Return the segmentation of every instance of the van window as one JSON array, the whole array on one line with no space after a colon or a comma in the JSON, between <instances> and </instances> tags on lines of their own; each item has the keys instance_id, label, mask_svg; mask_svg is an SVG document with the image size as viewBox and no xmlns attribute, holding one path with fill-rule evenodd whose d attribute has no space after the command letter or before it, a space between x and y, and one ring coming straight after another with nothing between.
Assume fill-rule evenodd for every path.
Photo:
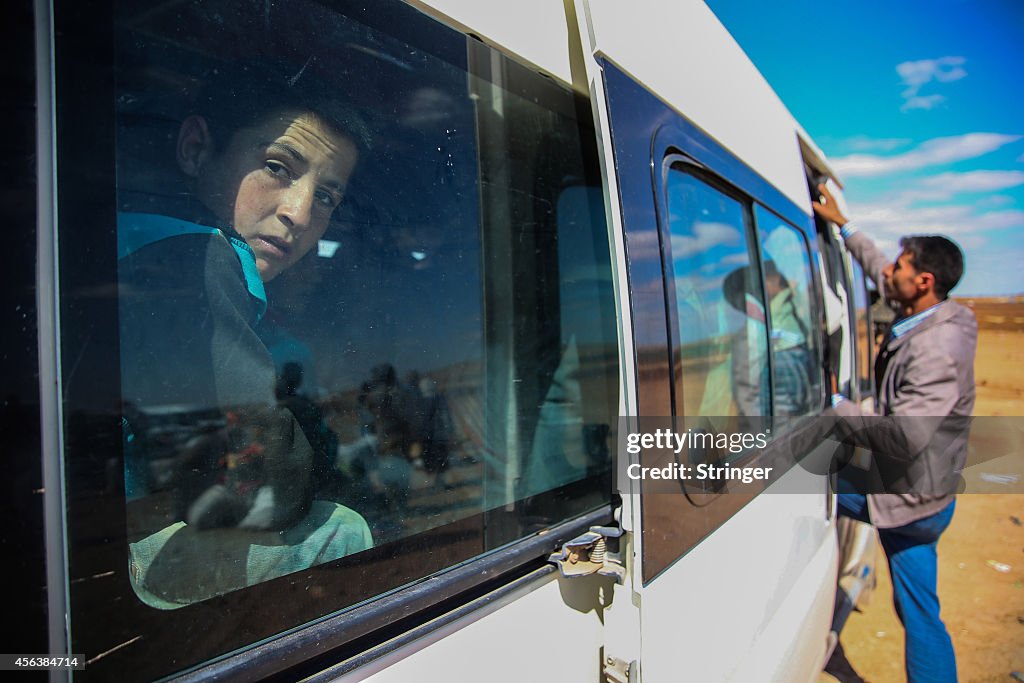
<instances>
[{"instance_id":1,"label":"van window","mask_svg":"<svg viewBox=\"0 0 1024 683\"><path fill-rule=\"evenodd\" d=\"M855 329L857 365L857 381L861 398L873 397L873 370L872 345L874 341L872 332L871 307L871 300L868 290L868 282L865 277L862 269L855 259L850 259L853 283L852 284L856 331Z\"/></svg>"},{"instance_id":2,"label":"van window","mask_svg":"<svg viewBox=\"0 0 1024 683\"><path fill-rule=\"evenodd\" d=\"M672 275L675 291L681 352L682 378L676 390L676 411L677 415L720 417L769 415L770 409L770 390L766 316L757 261L752 261L745 206L739 201L677 166L669 169L666 182L667 202L671 240Z\"/></svg>"},{"instance_id":3,"label":"van window","mask_svg":"<svg viewBox=\"0 0 1024 683\"><path fill-rule=\"evenodd\" d=\"M71 553L103 552L132 590L72 586L72 622L85 651L105 651L98 605L127 604L120 618L146 640L145 676L158 677L367 600L609 503L619 372L611 261L590 109L572 91L398 2L336 12L311 2L278 4L224 0L197 4L119 3L113 21L113 64L108 68L114 144L59 148L66 187L115 169L87 209L69 204L61 212L63 296L84 312L64 321L65 397L71 507L107 495L93 510L125 535L96 549L88 544L101 535L82 524L70 533ZM200 644L172 635L194 631L210 610L237 615L247 623ZM84 252L95 255L87 276L73 259Z\"/></svg>"},{"instance_id":4,"label":"van window","mask_svg":"<svg viewBox=\"0 0 1024 683\"><path fill-rule=\"evenodd\" d=\"M760 205L756 205L755 213L762 258L770 324L770 347L773 377L773 416L782 419L809 414L819 409L821 397L821 370L817 361L817 337L811 305L813 286L810 254L806 242L799 230Z\"/></svg>"}]
</instances>

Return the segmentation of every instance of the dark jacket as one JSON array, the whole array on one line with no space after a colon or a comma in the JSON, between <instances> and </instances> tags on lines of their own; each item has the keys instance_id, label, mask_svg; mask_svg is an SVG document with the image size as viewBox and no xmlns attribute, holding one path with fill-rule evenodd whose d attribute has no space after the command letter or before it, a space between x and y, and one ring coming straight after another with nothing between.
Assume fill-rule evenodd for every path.
<instances>
[{"instance_id":1,"label":"dark jacket","mask_svg":"<svg viewBox=\"0 0 1024 683\"><path fill-rule=\"evenodd\" d=\"M159 453L172 469L163 485L171 484L180 500L178 507L195 509L195 499L215 483L233 484L243 469L224 470L221 453L251 451L259 456L258 472L235 488L272 490L273 509L264 510L258 520L240 503L235 512L209 522L208 526L240 526L263 529L284 529L300 520L311 504L309 485L312 454L308 443L289 411L276 404L274 363L255 329L266 303L254 259L244 242L218 228L159 215L123 214L119 216L119 288L122 397L136 411L178 423L177 445L171 453ZM219 440L205 434L197 416L214 415L233 429L221 431ZM143 447L131 457L144 458L143 472L156 455ZM135 436L144 442L146 436L129 424Z\"/></svg>"}]
</instances>

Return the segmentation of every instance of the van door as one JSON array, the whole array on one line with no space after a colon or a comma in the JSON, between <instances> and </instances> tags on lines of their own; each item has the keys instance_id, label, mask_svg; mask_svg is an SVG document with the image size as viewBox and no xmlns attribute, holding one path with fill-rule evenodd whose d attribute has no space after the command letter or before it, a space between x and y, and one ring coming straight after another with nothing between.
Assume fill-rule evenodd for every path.
<instances>
[{"instance_id":1,"label":"van door","mask_svg":"<svg viewBox=\"0 0 1024 683\"><path fill-rule=\"evenodd\" d=\"M833 520L825 478L792 462L760 480L753 473L772 466L774 449L694 445L658 448L654 437L730 434L767 439L803 433L808 452L821 441L800 431L816 428L814 417L825 406L820 280L809 206L799 207L686 116L687 108L654 92L656 67L700 69L719 61L734 65L739 50L704 5L654 2L639 8L601 0L576 2L588 85L599 131L608 197L619 197L622 204L609 212L613 233L621 234L627 256L637 387L637 422L623 429L628 448L620 446L619 487L624 499L623 527L633 532L631 586L638 635L621 637L609 619L605 654L632 653L640 680L810 680L823 664L834 590L835 554ZM703 62L682 63L676 50L683 40L672 31L685 28L686 41L698 40ZM714 98L713 87L689 93L702 113L715 109L700 97ZM777 304L779 275L788 285L789 314ZM725 89L742 81L725 72L714 86ZM671 479L639 478L645 467ZM800 163L794 135L790 135L792 162ZM697 480L696 472L722 474ZM789 334L789 345L775 342Z\"/></svg>"}]
</instances>

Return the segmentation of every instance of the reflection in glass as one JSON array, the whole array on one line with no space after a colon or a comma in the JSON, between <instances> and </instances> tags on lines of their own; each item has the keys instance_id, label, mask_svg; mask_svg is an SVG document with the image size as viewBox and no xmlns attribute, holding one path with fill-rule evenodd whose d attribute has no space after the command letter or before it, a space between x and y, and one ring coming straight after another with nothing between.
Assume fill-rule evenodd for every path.
<instances>
[{"instance_id":1,"label":"reflection in glass","mask_svg":"<svg viewBox=\"0 0 1024 683\"><path fill-rule=\"evenodd\" d=\"M117 26L117 175L122 411L128 527L134 589L145 602L161 608L179 607L281 576L478 516L479 553L608 501L618 384L616 334L607 234L592 139L571 92L504 60L470 39L463 60L439 55L312 4L290 9L239 0L163 8L122 6Z\"/></svg>"},{"instance_id":2,"label":"reflection in glass","mask_svg":"<svg viewBox=\"0 0 1024 683\"><path fill-rule=\"evenodd\" d=\"M774 382L774 415L781 419L808 414L820 407L821 373L815 361L817 354L810 300L812 280L809 252L798 230L757 204L755 215L761 246L766 293L769 300L770 344Z\"/></svg>"},{"instance_id":3,"label":"reflection in glass","mask_svg":"<svg viewBox=\"0 0 1024 683\"><path fill-rule=\"evenodd\" d=\"M850 259L853 284L851 286L854 296L854 305L856 332L857 378L861 398L873 396L873 384L872 380L873 366L871 351L873 340L870 314L871 302L867 288L867 281L860 266L854 259Z\"/></svg>"},{"instance_id":4,"label":"reflection in glass","mask_svg":"<svg viewBox=\"0 0 1024 683\"><path fill-rule=\"evenodd\" d=\"M751 265L743 206L736 200L722 193L694 176L673 168L667 176L667 190L672 261L681 351L682 378L677 388L677 414L715 417L768 415L770 392L767 356L766 320L758 270Z\"/></svg>"}]
</instances>

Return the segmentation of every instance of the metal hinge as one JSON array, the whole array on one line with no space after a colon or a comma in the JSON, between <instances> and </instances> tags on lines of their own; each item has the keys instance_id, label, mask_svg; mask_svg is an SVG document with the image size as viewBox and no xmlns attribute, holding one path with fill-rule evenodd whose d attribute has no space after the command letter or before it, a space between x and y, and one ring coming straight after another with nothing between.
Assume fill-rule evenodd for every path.
<instances>
[{"instance_id":1,"label":"metal hinge","mask_svg":"<svg viewBox=\"0 0 1024 683\"><path fill-rule=\"evenodd\" d=\"M636 680L635 671L635 661L630 662L610 656L607 656L603 664L603 671L605 679L608 683L628 683Z\"/></svg>"},{"instance_id":2,"label":"metal hinge","mask_svg":"<svg viewBox=\"0 0 1024 683\"><path fill-rule=\"evenodd\" d=\"M561 551L548 556L549 562L557 564L562 575L567 578L575 578L595 574L613 577L619 585L624 582L625 569L617 539L624 533L619 527L592 527L589 531L563 544ZM609 550L608 539L615 539L616 551Z\"/></svg>"}]
</instances>

